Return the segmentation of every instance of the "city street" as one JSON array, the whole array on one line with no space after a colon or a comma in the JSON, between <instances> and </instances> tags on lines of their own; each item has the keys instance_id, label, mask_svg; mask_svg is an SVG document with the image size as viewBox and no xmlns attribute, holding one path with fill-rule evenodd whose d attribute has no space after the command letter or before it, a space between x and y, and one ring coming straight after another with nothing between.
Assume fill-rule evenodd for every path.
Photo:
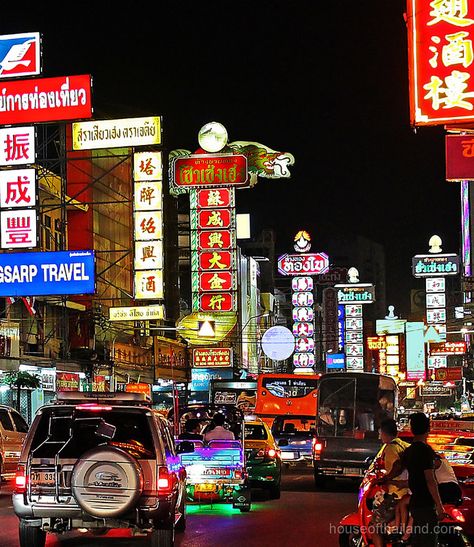
<instances>
[{"instance_id":1,"label":"city street","mask_svg":"<svg viewBox=\"0 0 474 547\"><path fill-rule=\"evenodd\" d=\"M181 547L256 546L280 546L293 545L336 547L339 539L330 525L337 526L340 517L355 508L357 501L356 488L350 483L340 482L329 491L323 492L315 491L311 469L291 469L284 472L281 500L266 500L265 494L257 490L253 493L255 501L250 512L244 515L224 505L206 506L190 506L188 513L186 533L177 535L175 544ZM97 538L89 534L80 535L76 533L62 536L59 541L56 536L48 536L47 546L80 547L146 545L146 541L140 538L129 538L122 531ZM0 495L0 524L1 528L0 547L18 547L17 519L14 515L11 506L11 489L4 486Z\"/></svg>"}]
</instances>

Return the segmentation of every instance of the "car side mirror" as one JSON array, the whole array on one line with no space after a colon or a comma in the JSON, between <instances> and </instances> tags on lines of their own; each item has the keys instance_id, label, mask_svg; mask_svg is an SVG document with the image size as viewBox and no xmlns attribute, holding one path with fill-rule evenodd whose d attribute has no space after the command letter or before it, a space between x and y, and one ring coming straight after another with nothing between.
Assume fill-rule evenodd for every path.
<instances>
[{"instance_id":1,"label":"car side mirror","mask_svg":"<svg viewBox=\"0 0 474 547\"><path fill-rule=\"evenodd\" d=\"M289 444L287 439L279 439L278 441L278 445L281 446L288 446L288 444Z\"/></svg>"},{"instance_id":2,"label":"car side mirror","mask_svg":"<svg viewBox=\"0 0 474 547\"><path fill-rule=\"evenodd\" d=\"M179 443L176 450L177 454L190 453L194 452L195 450L194 444L193 442L184 440Z\"/></svg>"}]
</instances>

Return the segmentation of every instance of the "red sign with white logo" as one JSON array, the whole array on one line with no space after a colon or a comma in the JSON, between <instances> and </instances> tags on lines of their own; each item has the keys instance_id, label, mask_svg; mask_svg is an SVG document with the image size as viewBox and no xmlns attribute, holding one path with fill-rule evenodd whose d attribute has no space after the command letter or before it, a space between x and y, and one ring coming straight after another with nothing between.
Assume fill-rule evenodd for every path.
<instances>
[{"instance_id":1,"label":"red sign with white logo","mask_svg":"<svg viewBox=\"0 0 474 547\"><path fill-rule=\"evenodd\" d=\"M0 97L0 125L11 125L29 123L92 118L91 87L91 75L79 75L48 78L35 78L26 80L2 81L2 93Z\"/></svg>"},{"instance_id":2,"label":"red sign with white logo","mask_svg":"<svg viewBox=\"0 0 474 547\"><path fill-rule=\"evenodd\" d=\"M410 81L410 115L412 125L445 125L446 123L474 121L474 74L472 60L472 38L471 33L474 22L474 1L446 1L408 0L407 5L408 38Z\"/></svg>"},{"instance_id":3,"label":"red sign with white logo","mask_svg":"<svg viewBox=\"0 0 474 547\"><path fill-rule=\"evenodd\" d=\"M462 380L462 367L451 367L447 368L445 367L435 369L435 381L458 381Z\"/></svg>"},{"instance_id":4,"label":"red sign with white logo","mask_svg":"<svg viewBox=\"0 0 474 547\"><path fill-rule=\"evenodd\" d=\"M225 291L237 288L233 286L233 281L236 276L232 276L232 272L228 271L221 271L219 272L209 272L201 273L199 277L200 278L199 287L199 291Z\"/></svg>"},{"instance_id":5,"label":"red sign with white logo","mask_svg":"<svg viewBox=\"0 0 474 547\"><path fill-rule=\"evenodd\" d=\"M247 162L247 157L239 154L197 154L174 159L171 168L171 174L174 184L180 187L186 187L197 188L201 187L238 186L247 186L249 182Z\"/></svg>"},{"instance_id":6,"label":"red sign with white logo","mask_svg":"<svg viewBox=\"0 0 474 547\"><path fill-rule=\"evenodd\" d=\"M429 347L429 351L430 355L456 355L465 354L467 350L466 342L462 341L456 342L448 342L430 343Z\"/></svg>"},{"instance_id":7,"label":"red sign with white logo","mask_svg":"<svg viewBox=\"0 0 474 547\"><path fill-rule=\"evenodd\" d=\"M284 254L278 258L278 271L283 275L317 275L327 272L329 268L329 258L325 253L322 252L318 253L312 253L293 255Z\"/></svg>"},{"instance_id":8,"label":"red sign with white logo","mask_svg":"<svg viewBox=\"0 0 474 547\"><path fill-rule=\"evenodd\" d=\"M203 210L198 212L198 228L201 229L230 228L231 224L232 217L230 209L212 209L208 210Z\"/></svg>"},{"instance_id":9,"label":"red sign with white logo","mask_svg":"<svg viewBox=\"0 0 474 547\"><path fill-rule=\"evenodd\" d=\"M232 200L234 194L227 188L217 188L219 189L201 190L197 193L197 207L200 208L228 207L234 207L233 198Z\"/></svg>"},{"instance_id":10,"label":"red sign with white logo","mask_svg":"<svg viewBox=\"0 0 474 547\"><path fill-rule=\"evenodd\" d=\"M474 180L474 135L454 135L450 134L445 136L446 168L446 180L458 181L465 180Z\"/></svg>"},{"instance_id":11,"label":"red sign with white logo","mask_svg":"<svg viewBox=\"0 0 474 547\"><path fill-rule=\"evenodd\" d=\"M216 294L210 293L204 293L200 295L200 311L233 311L233 301L234 297L233 293L228 292L226 293L220 293Z\"/></svg>"},{"instance_id":12,"label":"red sign with white logo","mask_svg":"<svg viewBox=\"0 0 474 547\"><path fill-rule=\"evenodd\" d=\"M228 249L233 248L233 241L232 234L231 230L207 230L199 232L198 238L200 250L207 249Z\"/></svg>"},{"instance_id":13,"label":"red sign with white logo","mask_svg":"<svg viewBox=\"0 0 474 547\"><path fill-rule=\"evenodd\" d=\"M233 268L234 262L233 256L234 256L233 251L206 251L199 254L199 269L204 270L229 270Z\"/></svg>"}]
</instances>

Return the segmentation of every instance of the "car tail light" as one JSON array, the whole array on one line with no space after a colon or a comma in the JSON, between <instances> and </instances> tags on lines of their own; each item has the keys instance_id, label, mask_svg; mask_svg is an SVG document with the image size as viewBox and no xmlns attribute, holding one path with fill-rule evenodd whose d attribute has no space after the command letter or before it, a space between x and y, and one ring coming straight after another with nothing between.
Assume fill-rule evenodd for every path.
<instances>
[{"instance_id":1,"label":"car tail light","mask_svg":"<svg viewBox=\"0 0 474 547\"><path fill-rule=\"evenodd\" d=\"M315 438L313 438L312 444L313 448L313 452L318 453L320 453L321 452L323 448L323 444Z\"/></svg>"},{"instance_id":2,"label":"car tail light","mask_svg":"<svg viewBox=\"0 0 474 547\"><path fill-rule=\"evenodd\" d=\"M451 515L456 521L464 523L465 522L465 518L461 511L459 510L460 509L455 508L451 509Z\"/></svg>"},{"instance_id":3,"label":"car tail light","mask_svg":"<svg viewBox=\"0 0 474 547\"><path fill-rule=\"evenodd\" d=\"M172 492L174 484L173 475L169 473L167 467L160 467L159 469L157 485L158 493L161 494L168 494Z\"/></svg>"},{"instance_id":4,"label":"car tail light","mask_svg":"<svg viewBox=\"0 0 474 547\"><path fill-rule=\"evenodd\" d=\"M97 411L108 411L112 410L112 406L107 406L94 403L86 403L75 406L76 410L84 410L96 412Z\"/></svg>"},{"instance_id":5,"label":"car tail light","mask_svg":"<svg viewBox=\"0 0 474 547\"><path fill-rule=\"evenodd\" d=\"M277 454L276 450L273 449L269 449L267 453L267 456L270 458L275 458L275 457Z\"/></svg>"},{"instance_id":6,"label":"car tail light","mask_svg":"<svg viewBox=\"0 0 474 547\"><path fill-rule=\"evenodd\" d=\"M235 480L236 479L240 479L238 480L242 479L243 474L242 473L240 470L236 470L234 473Z\"/></svg>"},{"instance_id":7,"label":"car tail light","mask_svg":"<svg viewBox=\"0 0 474 547\"><path fill-rule=\"evenodd\" d=\"M25 466L21 465L19 465L15 476L15 480L14 489L15 493L24 493L26 490L27 485L28 481L28 478L25 471Z\"/></svg>"}]
</instances>

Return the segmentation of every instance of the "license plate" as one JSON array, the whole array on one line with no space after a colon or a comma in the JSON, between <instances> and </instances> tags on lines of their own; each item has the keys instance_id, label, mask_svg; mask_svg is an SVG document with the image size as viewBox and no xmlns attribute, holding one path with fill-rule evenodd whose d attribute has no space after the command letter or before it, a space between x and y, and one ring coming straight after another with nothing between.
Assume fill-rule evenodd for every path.
<instances>
[{"instance_id":1,"label":"license plate","mask_svg":"<svg viewBox=\"0 0 474 547\"><path fill-rule=\"evenodd\" d=\"M345 475L354 475L361 476L362 474L362 470L359 468L344 468L343 473Z\"/></svg>"},{"instance_id":2,"label":"license plate","mask_svg":"<svg viewBox=\"0 0 474 547\"><path fill-rule=\"evenodd\" d=\"M31 484L35 486L55 486L55 472L44 472L46 471L39 472L33 471L30 475Z\"/></svg>"},{"instance_id":3,"label":"license plate","mask_svg":"<svg viewBox=\"0 0 474 547\"><path fill-rule=\"evenodd\" d=\"M281 454L281 458L282 460L286 460L295 459L295 453L291 452L282 452Z\"/></svg>"},{"instance_id":4,"label":"license plate","mask_svg":"<svg viewBox=\"0 0 474 547\"><path fill-rule=\"evenodd\" d=\"M195 492L214 492L215 490L215 485L213 484L207 484L203 483L205 484L199 484L195 485Z\"/></svg>"},{"instance_id":5,"label":"license plate","mask_svg":"<svg viewBox=\"0 0 474 547\"><path fill-rule=\"evenodd\" d=\"M224 468L208 468L203 471L203 475L208 476L229 476L232 474L231 473L230 469Z\"/></svg>"}]
</instances>

